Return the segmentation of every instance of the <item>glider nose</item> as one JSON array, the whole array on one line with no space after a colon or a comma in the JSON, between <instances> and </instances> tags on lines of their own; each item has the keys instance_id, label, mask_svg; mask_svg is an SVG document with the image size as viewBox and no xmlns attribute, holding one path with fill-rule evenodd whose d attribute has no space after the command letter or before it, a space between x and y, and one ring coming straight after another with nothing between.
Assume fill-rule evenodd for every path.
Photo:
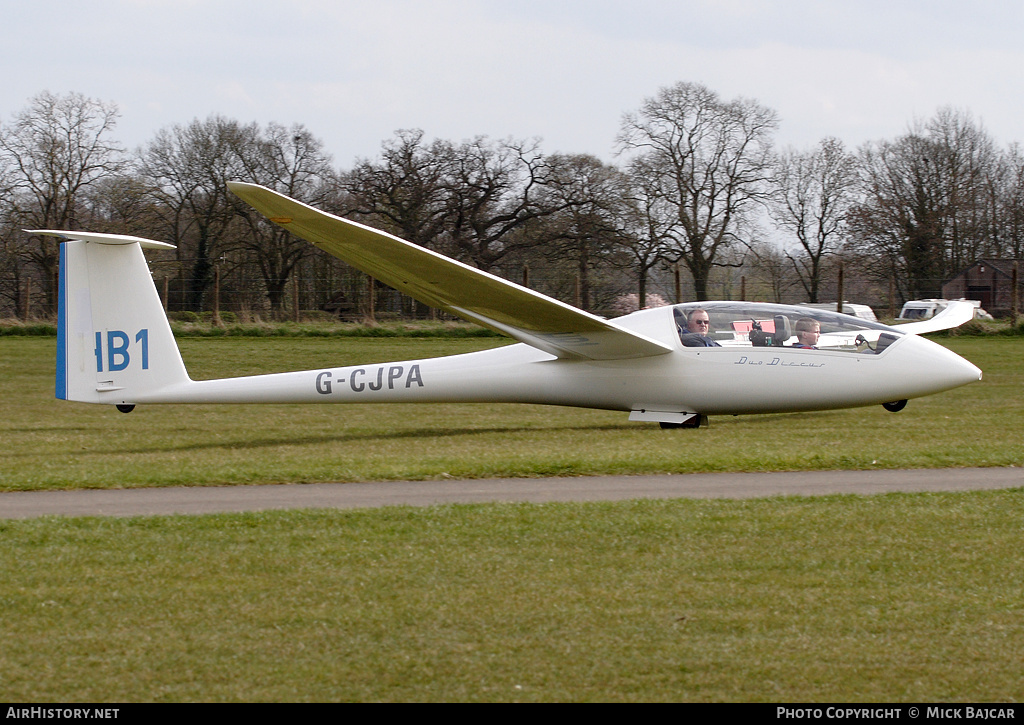
<instances>
[{"instance_id":1,"label":"glider nose","mask_svg":"<svg viewBox=\"0 0 1024 725\"><path fill-rule=\"evenodd\" d=\"M951 370L951 375L956 377L958 386L981 380L983 375L982 370L958 355L956 355L956 360L953 366L954 370Z\"/></svg>"},{"instance_id":2,"label":"glider nose","mask_svg":"<svg viewBox=\"0 0 1024 725\"><path fill-rule=\"evenodd\" d=\"M971 363L955 354L950 352L950 358L942 361L936 366L935 385L943 390L951 390L982 379L982 371Z\"/></svg>"},{"instance_id":3,"label":"glider nose","mask_svg":"<svg viewBox=\"0 0 1024 725\"><path fill-rule=\"evenodd\" d=\"M939 344L923 338L914 336L905 341L912 344L909 349L915 353L905 363L911 363L907 366L925 387L930 388L930 393L953 389L982 379L982 372L979 368L952 351Z\"/></svg>"}]
</instances>

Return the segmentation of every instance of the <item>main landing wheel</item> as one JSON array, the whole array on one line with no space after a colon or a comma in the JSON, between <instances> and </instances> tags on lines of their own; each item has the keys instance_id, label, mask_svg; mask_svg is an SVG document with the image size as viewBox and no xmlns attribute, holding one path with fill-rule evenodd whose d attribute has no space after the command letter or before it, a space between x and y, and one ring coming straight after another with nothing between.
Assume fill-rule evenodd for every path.
<instances>
[{"instance_id":1,"label":"main landing wheel","mask_svg":"<svg viewBox=\"0 0 1024 725\"><path fill-rule=\"evenodd\" d=\"M133 411L136 405L132 404L117 404L115 407L119 412L124 413L129 413Z\"/></svg>"},{"instance_id":2,"label":"main landing wheel","mask_svg":"<svg viewBox=\"0 0 1024 725\"><path fill-rule=\"evenodd\" d=\"M908 401L906 399L885 403L882 404L885 409L890 412L896 413L902 410L906 407Z\"/></svg>"}]
</instances>

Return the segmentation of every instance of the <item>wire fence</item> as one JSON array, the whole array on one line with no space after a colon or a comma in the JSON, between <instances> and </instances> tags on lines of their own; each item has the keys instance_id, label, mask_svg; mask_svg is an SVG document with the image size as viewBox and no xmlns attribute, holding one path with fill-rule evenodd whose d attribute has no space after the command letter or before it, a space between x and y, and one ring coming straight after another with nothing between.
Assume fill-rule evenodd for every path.
<instances>
[{"instance_id":1,"label":"wire fence","mask_svg":"<svg viewBox=\"0 0 1024 725\"><path fill-rule=\"evenodd\" d=\"M383 319L454 319L360 273L338 276L294 275L273 294L262 277L231 275L206 279L157 275L153 282L166 312L172 319L196 320L217 316L242 322L280 320L326 320L357 321ZM556 276L526 275L513 281L571 305L611 317L635 310L638 300L636 281L624 276L599 276L589 281L565 274ZM0 318L23 320L51 320L57 317L56 280L49 286L34 277L0 280ZM887 283L852 275L844 280L830 277L819 291L819 301L836 301L841 293L844 300L871 306L880 317L895 317L906 298L894 281ZM791 281L783 289L752 274L722 274L708 285L708 299L764 301L798 304L810 301L804 289ZM652 275L647 284L647 305L693 301L698 298L692 279L670 271ZM973 289L966 295L948 280L934 280L935 297L982 297L998 311L1010 304L991 294Z\"/></svg>"}]
</instances>

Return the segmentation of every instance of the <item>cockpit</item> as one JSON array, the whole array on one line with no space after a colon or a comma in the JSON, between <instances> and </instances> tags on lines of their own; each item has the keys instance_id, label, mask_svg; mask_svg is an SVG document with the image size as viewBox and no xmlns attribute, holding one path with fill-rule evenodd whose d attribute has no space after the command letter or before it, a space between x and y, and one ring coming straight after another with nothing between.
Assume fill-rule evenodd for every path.
<instances>
[{"instance_id":1,"label":"cockpit","mask_svg":"<svg viewBox=\"0 0 1024 725\"><path fill-rule=\"evenodd\" d=\"M681 343L686 347L765 347L836 351L866 354L879 354L904 334L879 323L844 314L803 307L741 302L703 302L677 305L672 310Z\"/></svg>"}]
</instances>

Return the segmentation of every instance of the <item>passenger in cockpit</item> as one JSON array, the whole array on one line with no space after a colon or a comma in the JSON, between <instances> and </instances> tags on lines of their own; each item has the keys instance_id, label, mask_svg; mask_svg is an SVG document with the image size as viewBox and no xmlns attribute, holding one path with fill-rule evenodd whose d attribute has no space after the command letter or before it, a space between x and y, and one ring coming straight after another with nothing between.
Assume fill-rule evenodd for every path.
<instances>
[{"instance_id":1,"label":"passenger in cockpit","mask_svg":"<svg viewBox=\"0 0 1024 725\"><path fill-rule=\"evenodd\" d=\"M812 318L805 317L798 320L795 325L795 330L798 341L791 347L806 349L818 349L817 345L820 333L820 323Z\"/></svg>"},{"instance_id":2,"label":"passenger in cockpit","mask_svg":"<svg viewBox=\"0 0 1024 725\"><path fill-rule=\"evenodd\" d=\"M710 320L708 312L702 308L698 308L691 311L687 318L687 332L680 332L680 338L683 345L687 347L720 347L721 345L709 337L710 327Z\"/></svg>"}]
</instances>

